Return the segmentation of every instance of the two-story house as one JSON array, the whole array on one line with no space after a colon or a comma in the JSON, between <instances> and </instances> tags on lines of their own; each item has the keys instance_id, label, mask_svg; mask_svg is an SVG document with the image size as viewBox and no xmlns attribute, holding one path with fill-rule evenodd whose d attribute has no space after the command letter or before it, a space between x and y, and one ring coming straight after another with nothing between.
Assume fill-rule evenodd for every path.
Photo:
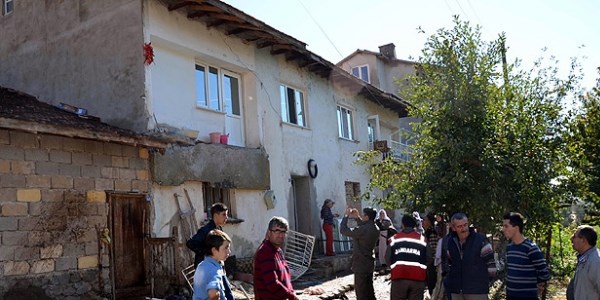
<instances>
[{"instance_id":1,"label":"two-story house","mask_svg":"<svg viewBox=\"0 0 600 300\"><path fill-rule=\"evenodd\" d=\"M353 164L353 152L368 149L374 120L388 128L400 128L400 118L406 116L406 104L399 98L355 77L306 49L305 44L223 2L215 0L195 1L165 0L45 1L10 1L11 11L0 16L0 86L22 91L54 106L62 102L79 107L108 124L172 141L170 146L149 154L150 186L147 191L130 188L126 192L136 194L146 201L145 206L130 205L124 212L144 216L141 222L122 222L115 226L114 209L123 206L121 197L106 197L105 226L111 229L110 260L110 285L115 296L149 285L149 264L141 258L128 256L128 248L133 244L146 247L143 239L128 234L135 231L151 237L169 237L176 225L180 230L179 242L183 242L192 234L181 217L190 211L198 222L206 220L208 207L215 202L225 202L230 208L230 223L223 228L233 239L233 253L239 257L251 257L264 236L268 220L274 215L288 218L292 230L320 237L319 207L327 197L336 200L336 212L342 214L346 206L360 206L359 195L369 180L365 167ZM26 277L35 287L37 277L63 272L56 268L46 268L42 274L32 273L13 275L11 283ZM92 286L92 291L83 291L82 296L97 290L98 278L85 277L83 281ZM56 297L61 282L38 281L55 288L49 292ZM117 184L102 189L109 195L125 189ZM110 177L120 173L115 167L99 175ZM0 256L0 263L6 265L10 259ZM98 246L98 242L90 241L88 247ZM133 272L145 278L132 278Z\"/></svg>"},{"instance_id":2,"label":"two-story house","mask_svg":"<svg viewBox=\"0 0 600 300\"><path fill-rule=\"evenodd\" d=\"M382 90L402 98L404 97L402 92L409 82L408 76L415 75L415 70L416 62L396 58L395 44L391 43L379 47L379 52L358 49L337 63L336 65L350 73L354 76L377 87ZM372 143L378 140L385 141L386 146L390 149L391 154L398 158L403 160L410 159L411 150L408 146L415 141L406 134L412 131L410 123L418 120L412 117L406 117L401 119L399 124L383 124L374 117L369 120L370 133L369 131L369 141Z\"/></svg>"}]
</instances>

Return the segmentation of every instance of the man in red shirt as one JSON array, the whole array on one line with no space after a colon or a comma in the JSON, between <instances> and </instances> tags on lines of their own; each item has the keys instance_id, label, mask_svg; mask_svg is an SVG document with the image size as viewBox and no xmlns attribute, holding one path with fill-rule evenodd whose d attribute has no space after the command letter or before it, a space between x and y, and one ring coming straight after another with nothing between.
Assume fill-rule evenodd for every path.
<instances>
[{"instance_id":1,"label":"man in red shirt","mask_svg":"<svg viewBox=\"0 0 600 300\"><path fill-rule=\"evenodd\" d=\"M254 288L256 300L279 300L283 299L296 300L298 299L291 283L291 276L289 267L283 255L281 247L285 241L289 226L287 220L281 217L272 217L269 223L265 239L258 248L254 260Z\"/></svg>"}]
</instances>

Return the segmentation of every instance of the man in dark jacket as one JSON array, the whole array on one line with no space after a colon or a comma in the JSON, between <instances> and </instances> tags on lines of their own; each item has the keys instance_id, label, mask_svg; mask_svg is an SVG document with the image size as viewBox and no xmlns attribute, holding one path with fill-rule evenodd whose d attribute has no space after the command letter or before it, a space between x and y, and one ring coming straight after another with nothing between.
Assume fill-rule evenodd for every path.
<instances>
[{"instance_id":1,"label":"man in dark jacket","mask_svg":"<svg viewBox=\"0 0 600 300\"><path fill-rule=\"evenodd\" d=\"M422 300L424 295L427 263L433 260L424 236L415 231L417 224L416 220L412 216L405 214L402 218L402 230L389 238L389 244L386 255L387 264L391 266L391 283L390 300L397 300L404 299L413 300Z\"/></svg>"},{"instance_id":2,"label":"man in dark jacket","mask_svg":"<svg viewBox=\"0 0 600 300\"><path fill-rule=\"evenodd\" d=\"M347 208L345 217L341 220L340 229L341 234L352 238L353 251L352 256L352 270L354 274L354 278L355 290L357 299L366 300L376 300L373 285L373 275L375 263L375 258L374 249L379 237L379 230L374 222L377 212L371 208L364 208L362 218L359 214L358 210L353 208ZM353 228L349 228L347 223L349 216L357 220L358 227Z\"/></svg>"},{"instance_id":3,"label":"man in dark jacket","mask_svg":"<svg viewBox=\"0 0 600 300\"><path fill-rule=\"evenodd\" d=\"M228 208L225 204L221 203L216 203L211 206L210 210L211 220L207 224L200 228L197 232L192 238L187 241L186 246L195 253L194 268L204 259L204 241L206 237L211 230L216 229L222 230L222 227L226 222L228 218Z\"/></svg>"},{"instance_id":4,"label":"man in dark jacket","mask_svg":"<svg viewBox=\"0 0 600 300\"><path fill-rule=\"evenodd\" d=\"M446 250L442 255L442 262L443 266L447 266L444 275L447 276L449 290L453 300L487 300L488 298L490 280L496 275L496 269L493 250L492 246L486 237L470 228L467 217L464 213L455 213L451 219L451 225L454 231L449 237Z\"/></svg>"}]
</instances>

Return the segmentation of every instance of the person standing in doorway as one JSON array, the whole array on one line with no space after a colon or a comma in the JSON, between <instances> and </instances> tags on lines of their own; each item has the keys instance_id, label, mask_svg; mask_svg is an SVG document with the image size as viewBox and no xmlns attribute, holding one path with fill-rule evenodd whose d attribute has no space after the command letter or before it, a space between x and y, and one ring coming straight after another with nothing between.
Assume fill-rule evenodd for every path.
<instances>
[{"instance_id":1,"label":"person standing in doorway","mask_svg":"<svg viewBox=\"0 0 600 300\"><path fill-rule=\"evenodd\" d=\"M198 267L197 266L204 258L205 248L204 241L206 237L210 231L216 229L223 230L222 227L226 222L228 218L228 208L225 204L221 203L215 203L210 207L210 212L211 218L208 223L201 227L193 237L186 242L186 246L195 253L194 268Z\"/></svg>"},{"instance_id":2,"label":"person standing in doorway","mask_svg":"<svg viewBox=\"0 0 600 300\"><path fill-rule=\"evenodd\" d=\"M442 254L442 264L448 266L447 278L449 291L453 300L488 300L489 287L490 281L496 276L496 269L493 250L492 246L487 238L482 234L475 232L474 228L470 227L467 216L463 213L455 213L451 219L451 225L453 230L448 239L447 244L446 253Z\"/></svg>"},{"instance_id":3,"label":"person standing in doorway","mask_svg":"<svg viewBox=\"0 0 600 300\"><path fill-rule=\"evenodd\" d=\"M254 260L254 288L256 300L279 300L283 299L290 300L294 300L298 299L292 286L290 269L283 255L282 247L286 238L289 226L287 220L281 217L274 216L269 222L265 240L261 243L256 252Z\"/></svg>"},{"instance_id":4,"label":"person standing in doorway","mask_svg":"<svg viewBox=\"0 0 600 300\"><path fill-rule=\"evenodd\" d=\"M334 236L333 232L334 228L334 217L338 217L340 215L332 213L331 209L335 203L332 199L326 199L323 204L320 214L321 214L321 219L323 219L323 223L322 227L326 237L326 250L325 252L326 256L333 256L335 255L333 247L333 242Z\"/></svg>"},{"instance_id":5,"label":"person standing in doorway","mask_svg":"<svg viewBox=\"0 0 600 300\"><path fill-rule=\"evenodd\" d=\"M424 236L415 231L417 224L416 220L412 216L405 214L402 218L402 230L389 238L389 246L387 250L386 259L391 268L391 283L390 300L423 300L424 294L427 265L427 260L434 260L429 250Z\"/></svg>"},{"instance_id":6,"label":"person standing in doorway","mask_svg":"<svg viewBox=\"0 0 600 300\"><path fill-rule=\"evenodd\" d=\"M588 225L581 225L571 237L572 247L577 253L577 265L574 277L570 282L567 291L567 300L596 300L600 299L600 252L596 245L597 241L597 233L594 228Z\"/></svg>"},{"instance_id":7,"label":"person standing in doorway","mask_svg":"<svg viewBox=\"0 0 600 300\"><path fill-rule=\"evenodd\" d=\"M506 300L537 300L545 288L546 284L550 277L550 273L545 258L537 245L523 236L524 222L524 217L519 213L511 212L503 215L503 225L502 230L505 237L512 242L507 245L506 254L506 260L507 271L506 278Z\"/></svg>"},{"instance_id":8,"label":"person standing in doorway","mask_svg":"<svg viewBox=\"0 0 600 300\"><path fill-rule=\"evenodd\" d=\"M341 234L352 238L352 261L351 268L354 274L354 278L355 290L357 299L366 300L376 300L373 283L373 276L375 261L374 249L379 237L379 230L375 224L376 212L373 208L364 208L362 218L359 214L359 210L352 208L346 208L346 214L340 223L340 230ZM348 228L348 218L355 218L359 226L352 228Z\"/></svg>"}]
</instances>

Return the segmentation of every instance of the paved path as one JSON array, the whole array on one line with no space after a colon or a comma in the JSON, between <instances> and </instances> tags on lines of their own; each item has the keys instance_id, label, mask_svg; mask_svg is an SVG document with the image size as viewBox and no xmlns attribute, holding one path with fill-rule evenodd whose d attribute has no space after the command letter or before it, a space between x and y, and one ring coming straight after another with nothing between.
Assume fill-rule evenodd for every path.
<instances>
[{"instance_id":1,"label":"paved path","mask_svg":"<svg viewBox=\"0 0 600 300\"><path fill-rule=\"evenodd\" d=\"M298 296L302 300L331 299L342 299L357 300L354 290L353 281L354 279L352 274L346 275L330 279L312 287L317 287L322 289L326 292L321 295L308 295L303 293ZM374 287L377 299L389 299L390 286L389 275L379 275L377 272L374 278ZM299 290L299 292L307 290Z\"/></svg>"}]
</instances>

